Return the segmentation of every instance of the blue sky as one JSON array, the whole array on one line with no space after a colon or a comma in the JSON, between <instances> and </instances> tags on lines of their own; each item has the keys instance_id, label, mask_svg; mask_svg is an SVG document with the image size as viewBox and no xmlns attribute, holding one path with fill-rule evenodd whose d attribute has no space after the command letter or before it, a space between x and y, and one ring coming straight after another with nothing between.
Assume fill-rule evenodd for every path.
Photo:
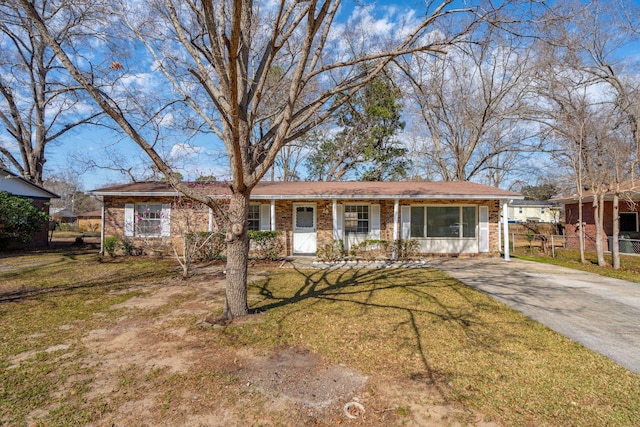
<instances>
[{"instance_id":1,"label":"blue sky","mask_svg":"<svg viewBox=\"0 0 640 427\"><path fill-rule=\"evenodd\" d=\"M64 139L48 147L45 174L71 169L82 170L82 162L75 159L90 159L100 163L121 156L139 177L143 175L145 166L150 163L137 145L121 134L96 127L86 127L80 130L67 135ZM182 154L183 160L176 158L175 162L188 178L194 179L199 175L213 175L221 179L228 178L223 144L211 135L205 135L194 140L196 148L188 148L176 139L175 144L167 146L165 151ZM129 177L118 172L104 169L94 169L81 175L80 179L85 190L89 190L113 183L129 181ZM414 7L423 8L424 2L412 1L397 2L391 1L379 1L372 13L377 20L371 21L383 26L391 23L385 20L385 13L390 10L405 9L402 13L396 13L395 17L407 15L406 9ZM628 55L640 55L640 48L629 48ZM347 19L351 11L346 6L343 12L343 19ZM636 4L640 4L640 0L633 0ZM110 152L105 152L105 147L109 148Z\"/></svg>"}]
</instances>

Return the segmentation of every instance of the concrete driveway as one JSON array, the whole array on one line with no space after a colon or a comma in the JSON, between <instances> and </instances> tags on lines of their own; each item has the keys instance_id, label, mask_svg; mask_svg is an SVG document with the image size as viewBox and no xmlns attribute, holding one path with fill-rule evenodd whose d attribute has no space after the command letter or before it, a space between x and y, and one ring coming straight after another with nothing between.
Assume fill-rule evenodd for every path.
<instances>
[{"instance_id":1,"label":"concrete driveway","mask_svg":"<svg viewBox=\"0 0 640 427\"><path fill-rule=\"evenodd\" d=\"M520 312L594 351L606 356L628 369L640 374L640 284L633 283L551 265L512 259L509 263L499 259L443 259L428 260L427 264L443 271L472 287L481 290Z\"/></svg>"}]
</instances>

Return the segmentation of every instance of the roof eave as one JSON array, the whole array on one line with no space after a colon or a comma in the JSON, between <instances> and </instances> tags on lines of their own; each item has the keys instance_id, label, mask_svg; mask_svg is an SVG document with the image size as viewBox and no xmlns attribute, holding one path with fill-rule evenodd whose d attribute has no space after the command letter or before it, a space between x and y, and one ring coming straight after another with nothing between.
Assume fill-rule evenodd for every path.
<instances>
[{"instance_id":1,"label":"roof eave","mask_svg":"<svg viewBox=\"0 0 640 427\"><path fill-rule=\"evenodd\" d=\"M344 200L366 200L370 199L383 200L408 199L416 200L427 199L451 199L474 200L511 200L524 199L524 196L516 195L480 195L446 194L437 195L429 194L417 194L407 195L403 194L387 195L377 195L373 194L357 195L317 194L319 195L268 195L254 194L249 197L253 200L325 200L329 199ZM175 192L109 192L94 191L89 193L96 196L127 197L177 197L182 194ZM229 195L209 195L215 199L224 199L229 197Z\"/></svg>"},{"instance_id":2,"label":"roof eave","mask_svg":"<svg viewBox=\"0 0 640 427\"><path fill-rule=\"evenodd\" d=\"M88 194L96 196L103 196L126 197L177 197L181 195L180 193L176 192L129 192L107 191L104 192L100 191L93 191L88 193Z\"/></svg>"},{"instance_id":3,"label":"roof eave","mask_svg":"<svg viewBox=\"0 0 640 427\"><path fill-rule=\"evenodd\" d=\"M485 200L489 199L496 200L511 200L525 198L522 196L489 195L472 195L450 194L441 194L437 195L429 194L416 194L408 195L404 194L388 195L377 195L373 194L355 195L346 195L323 194L319 195L252 195L250 199L257 200L325 200L329 199L342 200L367 200L371 199L380 200L391 200L402 199L406 200L439 199L453 199L476 200ZM224 196L214 196L213 197L221 198Z\"/></svg>"}]
</instances>

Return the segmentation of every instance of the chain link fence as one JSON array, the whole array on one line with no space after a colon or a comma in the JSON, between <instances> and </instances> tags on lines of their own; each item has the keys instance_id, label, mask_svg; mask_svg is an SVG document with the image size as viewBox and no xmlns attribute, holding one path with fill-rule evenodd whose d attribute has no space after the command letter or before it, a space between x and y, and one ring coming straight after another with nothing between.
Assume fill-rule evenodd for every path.
<instances>
[{"instance_id":1,"label":"chain link fence","mask_svg":"<svg viewBox=\"0 0 640 427\"><path fill-rule=\"evenodd\" d=\"M514 254L537 254L541 253L555 257L558 249L567 249L578 250L580 246L579 236L570 236L546 234L539 234L529 233L525 234L519 233L509 233L509 238L510 252ZM619 238L619 248L621 254L640 254L640 239L633 239ZM613 245L613 238L608 236L608 242L604 243L609 252ZM593 239L586 239L585 246L592 249L595 245Z\"/></svg>"}]
</instances>

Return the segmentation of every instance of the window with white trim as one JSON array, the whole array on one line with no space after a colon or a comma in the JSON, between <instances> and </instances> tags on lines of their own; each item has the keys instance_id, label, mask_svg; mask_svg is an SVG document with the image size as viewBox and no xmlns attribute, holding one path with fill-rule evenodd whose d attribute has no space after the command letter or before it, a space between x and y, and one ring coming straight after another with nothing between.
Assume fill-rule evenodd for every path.
<instances>
[{"instance_id":1,"label":"window with white trim","mask_svg":"<svg viewBox=\"0 0 640 427\"><path fill-rule=\"evenodd\" d=\"M475 206L411 206L411 224L410 236L420 238L476 238L477 210Z\"/></svg>"},{"instance_id":2,"label":"window with white trim","mask_svg":"<svg viewBox=\"0 0 640 427\"><path fill-rule=\"evenodd\" d=\"M368 233L370 229L369 205L344 205L344 228L346 233Z\"/></svg>"},{"instance_id":3,"label":"window with white trim","mask_svg":"<svg viewBox=\"0 0 640 427\"><path fill-rule=\"evenodd\" d=\"M248 225L248 231L260 231L260 204L249 204Z\"/></svg>"},{"instance_id":4,"label":"window with white trim","mask_svg":"<svg viewBox=\"0 0 640 427\"><path fill-rule=\"evenodd\" d=\"M142 237L158 237L162 236L163 205L158 203L137 203L135 206L135 235Z\"/></svg>"}]
</instances>

